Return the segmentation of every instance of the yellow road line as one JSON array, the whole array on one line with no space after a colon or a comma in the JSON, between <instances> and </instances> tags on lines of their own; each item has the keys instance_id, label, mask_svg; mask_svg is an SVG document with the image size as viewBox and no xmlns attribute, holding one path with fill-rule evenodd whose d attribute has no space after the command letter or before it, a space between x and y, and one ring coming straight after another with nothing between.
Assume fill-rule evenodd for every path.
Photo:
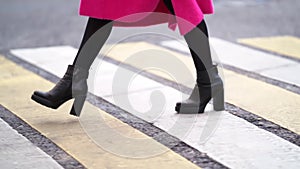
<instances>
[{"instance_id":1,"label":"yellow road line","mask_svg":"<svg viewBox=\"0 0 300 169\"><path fill-rule=\"evenodd\" d=\"M31 93L37 89L46 90L52 87L52 83L42 78L31 72L24 69L12 62L0 56L0 103L55 143L75 158L87 168L99 168L103 169L108 168L124 169L141 168L176 168L180 169L184 168L189 169L198 167L181 156L165 147L151 138L88 103L85 104L83 114L79 119L68 114L71 105L71 101L62 106L57 110L48 109L37 104L30 100ZM125 151L135 146L139 146L141 152L144 149L157 151L161 153L147 158L136 159L123 157L109 152L118 151L121 153L126 153ZM148 145L135 145L137 139L147 140ZM119 143L109 145L110 150L100 145L103 143ZM132 152L137 154L137 158L140 152ZM124 140L116 140L121 137ZM125 139L130 137L135 139ZM98 141L96 145L94 140ZM89 132L88 136L85 131ZM117 133L121 135L117 137ZM102 122L97 119L102 119ZM112 140L105 140L109 138Z\"/></svg>"},{"instance_id":2,"label":"yellow road line","mask_svg":"<svg viewBox=\"0 0 300 169\"><path fill-rule=\"evenodd\" d=\"M280 36L276 37L265 37L257 38L239 39L238 42L240 43L251 46L257 48L274 52L280 54L288 56L295 58L300 59L300 38L295 37L291 36Z\"/></svg>"},{"instance_id":3,"label":"yellow road line","mask_svg":"<svg viewBox=\"0 0 300 169\"><path fill-rule=\"evenodd\" d=\"M300 134L300 96L296 94L273 85L254 79L238 74L228 70L224 69L223 71L225 79L225 93L226 101L244 109L252 113L267 119L290 130ZM115 45L113 49L106 55L116 60L123 62L129 57L140 51L146 51L144 50L155 51L161 51L162 54L168 52L178 59L179 59L188 66L194 74L194 66L191 58L182 55L154 45L143 42L136 43L127 43ZM170 76L166 76L166 74L159 73L150 71L150 72L171 80L173 80ZM138 65L132 65L140 69L144 69Z\"/></svg>"}]
</instances>

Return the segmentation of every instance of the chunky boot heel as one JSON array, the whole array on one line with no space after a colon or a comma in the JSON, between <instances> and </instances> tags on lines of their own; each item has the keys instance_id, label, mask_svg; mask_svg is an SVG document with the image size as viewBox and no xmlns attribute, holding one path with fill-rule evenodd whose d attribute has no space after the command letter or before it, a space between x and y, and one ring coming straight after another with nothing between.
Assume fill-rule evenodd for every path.
<instances>
[{"instance_id":1,"label":"chunky boot heel","mask_svg":"<svg viewBox=\"0 0 300 169\"><path fill-rule=\"evenodd\" d=\"M224 91L222 90L220 91L213 96L213 107L215 111L223 111L225 109L224 104Z\"/></svg>"},{"instance_id":2,"label":"chunky boot heel","mask_svg":"<svg viewBox=\"0 0 300 169\"><path fill-rule=\"evenodd\" d=\"M70 113L72 115L79 117L81 113L82 109L84 105L85 99L86 101L86 96L76 96L73 103Z\"/></svg>"}]
</instances>

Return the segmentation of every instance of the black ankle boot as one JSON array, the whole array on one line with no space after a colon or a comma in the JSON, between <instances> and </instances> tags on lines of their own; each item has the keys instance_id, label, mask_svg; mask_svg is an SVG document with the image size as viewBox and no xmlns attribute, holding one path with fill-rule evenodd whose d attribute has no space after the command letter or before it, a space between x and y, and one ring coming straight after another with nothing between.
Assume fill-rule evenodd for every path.
<instances>
[{"instance_id":1,"label":"black ankle boot","mask_svg":"<svg viewBox=\"0 0 300 169\"><path fill-rule=\"evenodd\" d=\"M75 98L70 114L77 116L79 116L87 94L87 82L86 80L88 76L88 71L83 69L84 68L74 67L73 65L69 65L67 70L65 74L61 80L49 91L48 92L34 91L33 96L32 94L31 99L47 107L51 108L56 109L61 105L67 101L73 98Z\"/></svg>"},{"instance_id":2,"label":"black ankle boot","mask_svg":"<svg viewBox=\"0 0 300 169\"><path fill-rule=\"evenodd\" d=\"M178 113L186 114L190 114L203 113L206 106L211 99L213 99L213 104L214 110L219 111L225 110L224 109L224 91L222 79L219 77L217 68L218 67L214 66L212 68L204 71L198 72L197 73L197 83L188 99L182 102L177 103L175 109Z\"/></svg>"}]
</instances>

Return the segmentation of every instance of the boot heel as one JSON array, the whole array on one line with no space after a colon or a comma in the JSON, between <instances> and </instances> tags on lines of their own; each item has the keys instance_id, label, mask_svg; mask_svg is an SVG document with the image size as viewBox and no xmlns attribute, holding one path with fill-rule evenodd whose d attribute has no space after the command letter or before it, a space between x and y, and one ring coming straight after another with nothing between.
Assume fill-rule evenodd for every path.
<instances>
[{"instance_id":1,"label":"boot heel","mask_svg":"<svg viewBox=\"0 0 300 169\"><path fill-rule=\"evenodd\" d=\"M86 99L86 96L76 96L73 103L72 108L70 112L70 114L78 117L80 116L84 103Z\"/></svg>"},{"instance_id":2,"label":"boot heel","mask_svg":"<svg viewBox=\"0 0 300 169\"><path fill-rule=\"evenodd\" d=\"M218 92L213 96L213 106L215 111L223 111L225 109L224 104L224 91L222 90Z\"/></svg>"}]
</instances>

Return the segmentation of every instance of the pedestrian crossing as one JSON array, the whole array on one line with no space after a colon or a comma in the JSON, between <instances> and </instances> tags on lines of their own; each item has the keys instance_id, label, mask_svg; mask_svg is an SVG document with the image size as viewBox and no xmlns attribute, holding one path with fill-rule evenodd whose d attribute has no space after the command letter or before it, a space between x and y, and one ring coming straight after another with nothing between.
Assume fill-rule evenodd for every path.
<instances>
[{"instance_id":1,"label":"pedestrian crossing","mask_svg":"<svg viewBox=\"0 0 300 169\"><path fill-rule=\"evenodd\" d=\"M89 79L90 92L125 110L176 137L202 152L207 153L209 157L230 168L299 168L300 155L300 148L296 145L289 142L248 122L225 111L219 112L214 112L210 104L207 109L208 113L197 115L179 115L174 112L174 104L188 96L175 89L141 75L135 75L127 91L114 90L116 71L120 71L131 77L135 72L98 58L92 67L94 78ZM3 64L1 72L7 72L7 68L14 67L0 80L7 90L12 83L16 86L8 92L16 92L24 97L23 99L2 97L0 101L6 107L43 133L89 168L93 168L96 164L113 167L113 164L124 164L125 167L143 165L136 161L126 160L119 157L111 157L94 145L87 144L90 137L94 142L106 143L102 135L94 130L98 127L109 138L110 133L94 119L98 116L105 116L123 133L138 133L137 137L147 137L120 122L87 102L82 116L78 120L71 117L67 113L70 105L66 105L54 115L55 111L44 108L30 102L28 98L33 90L39 89L48 90L52 84L34 74L23 69L2 57ZM225 93L227 102L270 121L298 134L300 130L300 96L283 88L257 80L227 69L220 69L225 81ZM299 71L299 62L235 44L220 39L212 38L211 43L216 57L216 61L228 65L274 79L298 86L300 86L300 79L294 76L290 76L291 71ZM17 57L57 76L62 77L68 64L72 62L77 50L69 46L58 46L52 47L25 49L17 49L11 50L12 54ZM168 53L182 62L189 70L194 77L195 75L191 58L187 56L187 47L180 42L174 41L165 41L159 46L143 42L122 43L112 46L107 46L110 50L105 53L106 57L122 63L126 62L130 57L143 51L159 51L163 54ZM150 141L150 146L153 142L154 150L169 152L149 161L149 168L165 164L164 168L174 167L174 160L179 168L197 168L196 166L157 143ZM174 82L174 78L161 70L150 69L146 72ZM30 87L25 92L12 90L19 88L20 82L26 82ZM154 100L165 101L165 105L162 110L155 110L150 104L161 105ZM139 62L127 63L141 71L145 68ZM96 161L86 158L92 156L116 162L108 163L103 160ZM127 99L130 104L124 104L117 101ZM161 96L165 96L165 100L159 100ZM123 84L119 84L115 87L120 88ZM14 105L17 101L21 105ZM83 135L90 133L89 137ZM281 72L281 68L287 70ZM67 128L71 130L61 131ZM44 120L45 116L50 117ZM171 51L167 49L177 49Z\"/></svg>"},{"instance_id":2,"label":"pedestrian crossing","mask_svg":"<svg viewBox=\"0 0 300 169\"><path fill-rule=\"evenodd\" d=\"M293 121L300 116L300 103L300 96L294 93L285 90L276 86L265 83L228 70L224 69L225 91L225 96L229 103L231 103L260 116L270 120L299 134L300 130L299 122ZM108 54L108 56L113 58L118 61L123 62L130 56L138 49L144 50L145 48L159 50L165 50L161 48L153 45L143 43L127 44L117 46L115 50ZM173 53L174 57L180 58L181 61L187 65L186 67L193 69L192 59L177 53ZM249 62L253 64L258 64L259 60L254 63L254 61ZM138 65L132 65L141 69L143 68ZM282 111L285 111L285 116L282 116ZM269 69L274 68L270 63ZM282 60L277 62L279 64L283 62L285 64ZM300 78L293 76L296 79L300 80ZM134 48L130 48L130 46L135 46ZM238 50L232 50L234 53ZM286 110L282 110L284 106ZM196 71L191 70L192 73ZM167 75L163 77L168 78ZM125 50L126 48L126 52L122 52ZM294 64L300 64L296 63L291 63ZM267 56L271 57L270 55ZM222 59L219 60L223 61Z\"/></svg>"},{"instance_id":3,"label":"pedestrian crossing","mask_svg":"<svg viewBox=\"0 0 300 169\"><path fill-rule=\"evenodd\" d=\"M30 96L34 90L38 89L46 90L52 87L52 83L37 75L24 69L12 62L0 56L1 62L0 72L3 72L0 77L1 81L0 87L0 91L3 95L0 96L0 101L2 105L10 110L27 123L40 132L76 159L87 168L157 168L161 167L166 168L178 168L176 169L189 168L193 169L199 167L148 137L140 132L92 105L88 103L85 104L84 111L84 115L79 119L69 115L68 112L71 106L71 101L56 110L43 108L30 100ZM119 132L115 131L125 132L134 135L130 137L137 137L147 141L147 146L142 146L148 150L156 150L160 152L156 156L152 156L148 158L132 158L119 156L119 154L115 154L104 147L99 142L95 143L93 139L97 139L97 137L90 138L91 136L103 136L105 145L110 144L110 148L119 149L127 148L127 145L135 146L134 139L125 139L128 137L117 137ZM83 125L93 125L93 126L83 128ZM105 123L101 123L100 119L105 119ZM88 133L84 130L94 130ZM113 144L116 140L119 144ZM114 132L107 132L108 129ZM123 138L121 141L116 138Z\"/></svg>"}]
</instances>

